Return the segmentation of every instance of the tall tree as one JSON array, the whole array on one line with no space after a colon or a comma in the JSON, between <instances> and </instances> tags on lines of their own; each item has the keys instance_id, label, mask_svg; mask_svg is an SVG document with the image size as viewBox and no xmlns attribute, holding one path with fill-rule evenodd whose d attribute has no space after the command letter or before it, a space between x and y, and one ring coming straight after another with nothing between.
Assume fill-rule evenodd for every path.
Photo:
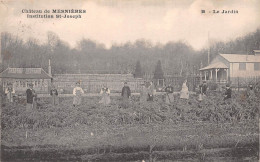
<instances>
[{"instance_id":1,"label":"tall tree","mask_svg":"<svg viewBox=\"0 0 260 162\"><path fill-rule=\"evenodd\" d=\"M163 79L164 77L164 75L161 64L161 63L160 59L157 63L154 74L154 79Z\"/></svg>"},{"instance_id":2,"label":"tall tree","mask_svg":"<svg viewBox=\"0 0 260 162\"><path fill-rule=\"evenodd\" d=\"M139 59L136 64L134 76L136 78L142 78L143 76L143 74L141 66Z\"/></svg>"}]
</instances>

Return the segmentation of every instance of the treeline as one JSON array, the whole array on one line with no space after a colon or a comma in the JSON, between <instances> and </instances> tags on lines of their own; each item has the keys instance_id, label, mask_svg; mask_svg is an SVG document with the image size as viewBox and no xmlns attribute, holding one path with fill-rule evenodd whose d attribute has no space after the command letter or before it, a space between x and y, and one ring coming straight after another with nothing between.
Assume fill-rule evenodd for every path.
<instances>
[{"instance_id":1,"label":"treeline","mask_svg":"<svg viewBox=\"0 0 260 162\"><path fill-rule=\"evenodd\" d=\"M121 44L115 44L107 50L104 45L88 39L83 39L78 42L76 48L70 48L67 42L63 41L54 32L48 32L48 42L42 45L38 40L34 38L24 41L20 38L9 33L1 33L1 50L3 61L2 70L8 67L41 67L47 71L48 65L48 59L51 59L52 71L54 73L134 73L137 61L140 61L142 71L146 73L153 73L158 60L160 60L164 73L168 74L181 75L196 74L201 65L207 65L207 57L208 49L203 49L199 51L195 51L191 46L182 42L170 42L166 44L153 44L149 41L142 39L132 42ZM210 50L210 56L212 60L218 53L247 53L251 54L253 50L260 49L260 29L243 37L227 42L217 42L211 45Z\"/></svg>"}]
</instances>

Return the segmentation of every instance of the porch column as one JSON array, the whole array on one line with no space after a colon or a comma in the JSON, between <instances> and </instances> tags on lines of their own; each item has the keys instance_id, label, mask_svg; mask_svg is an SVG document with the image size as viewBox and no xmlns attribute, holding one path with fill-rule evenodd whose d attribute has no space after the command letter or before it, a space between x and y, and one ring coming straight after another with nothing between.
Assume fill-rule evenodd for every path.
<instances>
[{"instance_id":1,"label":"porch column","mask_svg":"<svg viewBox=\"0 0 260 162\"><path fill-rule=\"evenodd\" d=\"M216 83L217 81L217 73L219 70L220 69L215 69L216 75Z\"/></svg>"},{"instance_id":2,"label":"porch column","mask_svg":"<svg viewBox=\"0 0 260 162\"><path fill-rule=\"evenodd\" d=\"M215 69L215 77L217 83L217 69Z\"/></svg>"},{"instance_id":3,"label":"porch column","mask_svg":"<svg viewBox=\"0 0 260 162\"><path fill-rule=\"evenodd\" d=\"M212 70L210 70L210 80L212 80Z\"/></svg>"},{"instance_id":4,"label":"porch column","mask_svg":"<svg viewBox=\"0 0 260 162\"><path fill-rule=\"evenodd\" d=\"M204 78L206 82L206 70L204 73Z\"/></svg>"},{"instance_id":5,"label":"porch column","mask_svg":"<svg viewBox=\"0 0 260 162\"><path fill-rule=\"evenodd\" d=\"M200 71L200 81L202 81L202 71Z\"/></svg>"},{"instance_id":6,"label":"porch column","mask_svg":"<svg viewBox=\"0 0 260 162\"><path fill-rule=\"evenodd\" d=\"M163 80L163 86L162 84L163 88L165 85L164 78Z\"/></svg>"},{"instance_id":7,"label":"porch column","mask_svg":"<svg viewBox=\"0 0 260 162\"><path fill-rule=\"evenodd\" d=\"M228 73L228 69L224 69L226 70L226 80L228 81L229 74Z\"/></svg>"}]
</instances>

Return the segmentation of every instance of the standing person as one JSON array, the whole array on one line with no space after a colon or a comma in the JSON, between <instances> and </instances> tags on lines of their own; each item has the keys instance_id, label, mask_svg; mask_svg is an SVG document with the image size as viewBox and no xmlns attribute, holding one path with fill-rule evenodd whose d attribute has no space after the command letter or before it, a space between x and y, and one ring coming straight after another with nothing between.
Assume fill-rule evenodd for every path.
<instances>
[{"instance_id":1,"label":"standing person","mask_svg":"<svg viewBox=\"0 0 260 162\"><path fill-rule=\"evenodd\" d=\"M165 102L168 104L172 103L174 101L173 88L171 84L170 84L165 88L166 96Z\"/></svg>"},{"instance_id":2,"label":"standing person","mask_svg":"<svg viewBox=\"0 0 260 162\"><path fill-rule=\"evenodd\" d=\"M80 87L80 82L76 82L76 86L73 90L73 96L74 94L73 103L74 108L75 107L81 104L82 96L84 93L83 89Z\"/></svg>"},{"instance_id":3,"label":"standing person","mask_svg":"<svg viewBox=\"0 0 260 162\"><path fill-rule=\"evenodd\" d=\"M226 90L224 96L224 100L230 99L231 97L232 91L230 87L230 84L227 84L226 86Z\"/></svg>"},{"instance_id":4,"label":"standing person","mask_svg":"<svg viewBox=\"0 0 260 162\"><path fill-rule=\"evenodd\" d=\"M247 94L248 98L254 98L255 96L255 94L254 89L252 84L250 84L248 89Z\"/></svg>"},{"instance_id":5,"label":"standing person","mask_svg":"<svg viewBox=\"0 0 260 162\"><path fill-rule=\"evenodd\" d=\"M131 96L131 92L130 88L127 84L127 81L126 83L125 81L124 86L122 89L121 96L123 97L123 101L126 102L127 102L130 96Z\"/></svg>"},{"instance_id":6,"label":"standing person","mask_svg":"<svg viewBox=\"0 0 260 162\"><path fill-rule=\"evenodd\" d=\"M145 83L140 85L142 86L142 87L140 95L140 102L142 103L146 103L148 98L148 90L146 84Z\"/></svg>"},{"instance_id":7,"label":"standing person","mask_svg":"<svg viewBox=\"0 0 260 162\"><path fill-rule=\"evenodd\" d=\"M199 99L197 100L202 101L204 96L206 96L208 86L207 85L206 81L203 81L203 83L199 85Z\"/></svg>"},{"instance_id":8,"label":"standing person","mask_svg":"<svg viewBox=\"0 0 260 162\"><path fill-rule=\"evenodd\" d=\"M59 104L58 92L57 89L56 89L54 84L53 83L50 91L50 93L52 100L52 105L54 106Z\"/></svg>"},{"instance_id":9,"label":"standing person","mask_svg":"<svg viewBox=\"0 0 260 162\"><path fill-rule=\"evenodd\" d=\"M201 94L205 96L207 91L208 86L207 85L206 80L205 82L204 80L202 85L200 85L200 90Z\"/></svg>"},{"instance_id":10,"label":"standing person","mask_svg":"<svg viewBox=\"0 0 260 162\"><path fill-rule=\"evenodd\" d=\"M104 85L102 89L101 87L101 91L100 94L102 95L102 99L98 102L105 105L103 106L106 106L110 104L111 103L110 94L110 89L105 86Z\"/></svg>"},{"instance_id":11,"label":"standing person","mask_svg":"<svg viewBox=\"0 0 260 162\"><path fill-rule=\"evenodd\" d=\"M6 90L5 88L5 93L7 97L7 101L11 103L13 102L13 97L15 93L15 91L12 85L12 83L8 83L7 86Z\"/></svg>"},{"instance_id":12,"label":"standing person","mask_svg":"<svg viewBox=\"0 0 260 162\"><path fill-rule=\"evenodd\" d=\"M153 101L154 95L154 87L153 82L150 82L150 84L148 88L148 101Z\"/></svg>"},{"instance_id":13,"label":"standing person","mask_svg":"<svg viewBox=\"0 0 260 162\"><path fill-rule=\"evenodd\" d=\"M31 83L30 82L28 86L30 87L26 90L27 101L26 108L27 111L34 110L32 109L36 107L34 106L35 104L35 100L36 94L33 88L33 84Z\"/></svg>"},{"instance_id":14,"label":"standing person","mask_svg":"<svg viewBox=\"0 0 260 162\"><path fill-rule=\"evenodd\" d=\"M189 91L187 85L187 80L185 79L184 83L183 81L182 89L180 93L180 98L185 99L189 99Z\"/></svg>"}]
</instances>

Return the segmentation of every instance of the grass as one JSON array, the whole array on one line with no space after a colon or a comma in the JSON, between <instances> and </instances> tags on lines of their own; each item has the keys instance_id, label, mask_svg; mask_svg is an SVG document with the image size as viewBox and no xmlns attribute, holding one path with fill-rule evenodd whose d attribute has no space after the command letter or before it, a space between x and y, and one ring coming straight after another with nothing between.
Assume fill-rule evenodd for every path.
<instances>
[{"instance_id":1,"label":"grass","mask_svg":"<svg viewBox=\"0 0 260 162\"><path fill-rule=\"evenodd\" d=\"M12 129L2 132L3 140L3 144L7 146L32 146L43 145L49 146L53 145L60 146L64 146L91 147L111 146L118 147L129 146L133 147L160 146L171 147L181 149L186 145L190 145L194 149L197 145L201 144L205 147L211 148L228 147L239 142L239 145L257 141L258 136L257 129L248 127L246 129L242 124L232 125L222 125L222 126L214 124L199 124L195 127L188 127L184 128L180 125L163 125L165 126L159 125L150 124L146 125L138 125L116 126L107 125L97 126L91 126L81 125L72 127L60 128L48 128L36 130L19 128L15 129ZM26 131L27 133L27 139L26 136Z\"/></svg>"},{"instance_id":2,"label":"grass","mask_svg":"<svg viewBox=\"0 0 260 162\"><path fill-rule=\"evenodd\" d=\"M21 150L26 158L31 157L37 158L41 155L42 156L51 152L57 157L62 158L66 157L79 160L93 160L110 158L113 160L125 158L129 160L139 158L143 158L147 159L151 156L161 158L181 159L189 156L196 157L200 154L207 154L207 156L226 156L231 155L231 150L242 148L256 149L258 145L258 134L256 129L248 127L246 129L243 124L229 125L223 124L222 126L215 124L205 124L197 123L195 128L184 125L163 125L148 124L146 125L133 125L115 126L107 125L97 126L93 125L91 126L81 125L73 127L59 128L48 128L37 130L28 130L28 137L25 138L26 130L22 129L7 130L3 136L13 135L6 140L2 144L11 148L6 150L6 155L17 156L17 150ZM257 157L258 150L255 150L254 153L249 152L246 156ZM9 150L16 150L13 154ZM47 159L50 160L49 157L43 157Z\"/></svg>"}]
</instances>

